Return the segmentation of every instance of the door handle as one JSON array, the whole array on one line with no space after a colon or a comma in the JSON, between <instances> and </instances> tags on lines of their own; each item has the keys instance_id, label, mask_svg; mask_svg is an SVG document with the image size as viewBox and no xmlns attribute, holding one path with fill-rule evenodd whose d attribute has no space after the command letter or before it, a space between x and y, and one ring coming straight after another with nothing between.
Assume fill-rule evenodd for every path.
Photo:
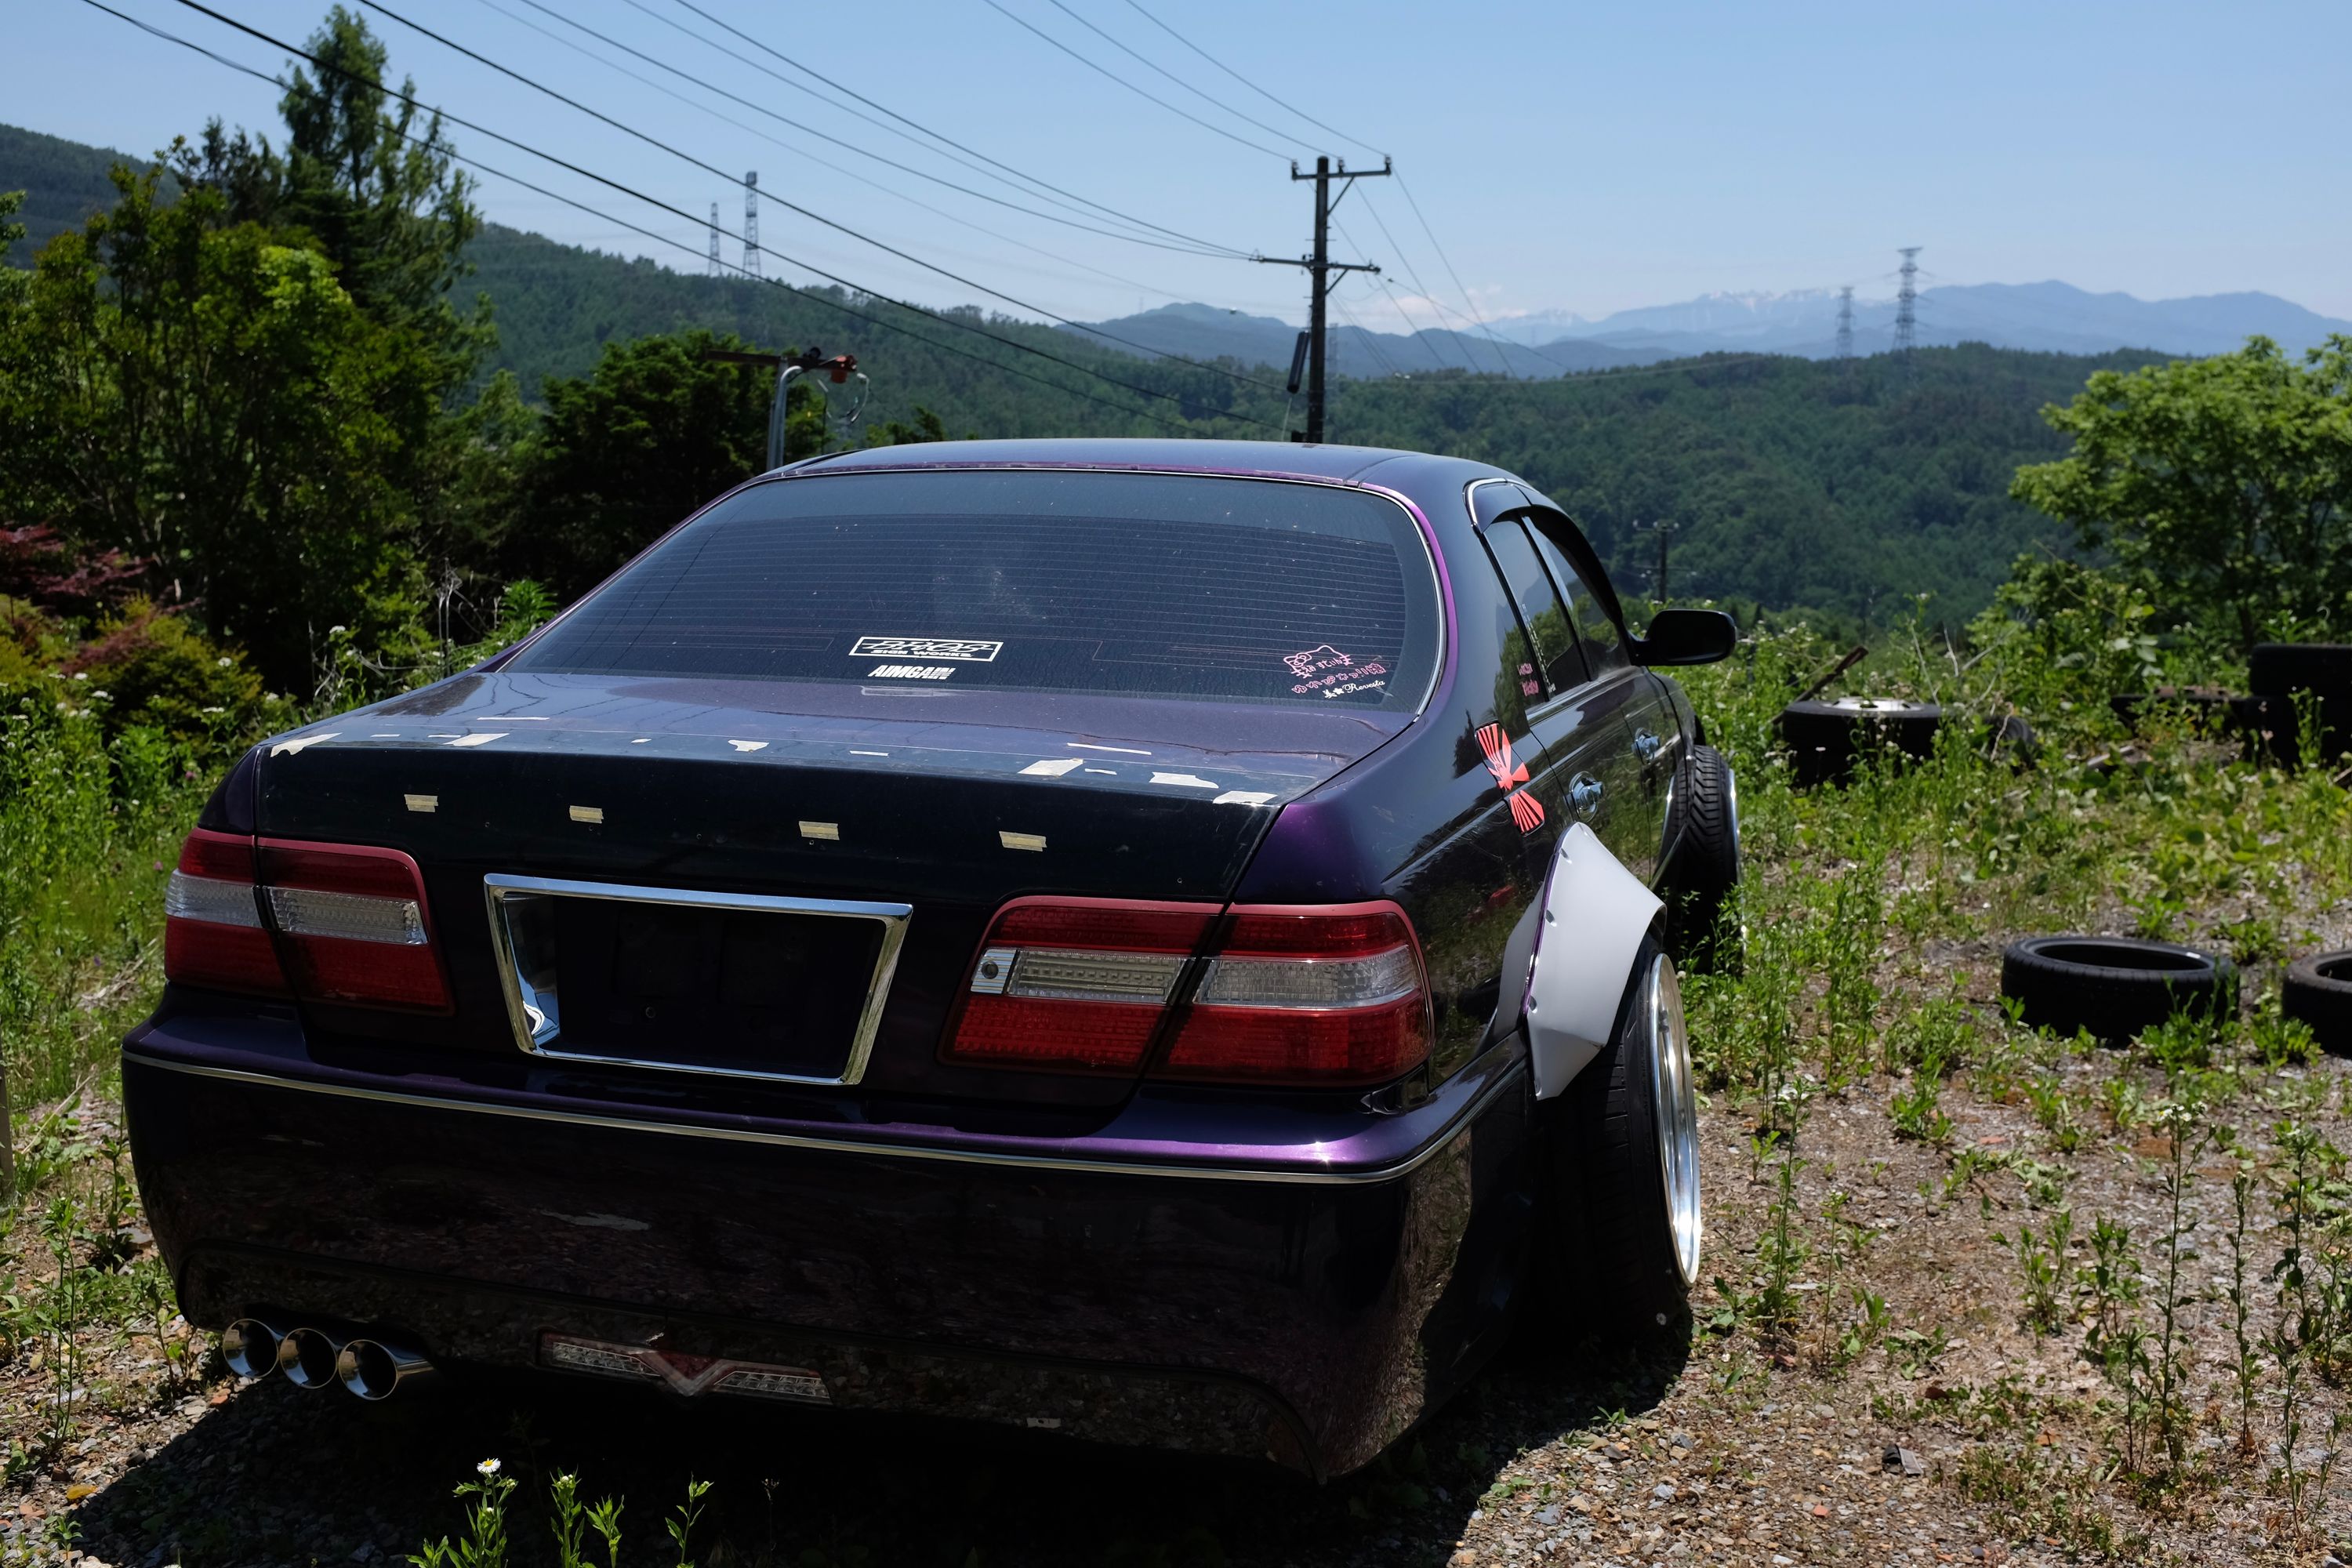
<instances>
[{"instance_id":1,"label":"door handle","mask_svg":"<svg viewBox=\"0 0 2352 1568\"><path fill-rule=\"evenodd\" d=\"M1580 773L1571 780L1568 788L1569 796L1575 810L1581 815L1590 815L1597 806L1602 795L1602 784L1590 773Z\"/></svg>"},{"instance_id":2,"label":"door handle","mask_svg":"<svg viewBox=\"0 0 2352 1568\"><path fill-rule=\"evenodd\" d=\"M1633 738L1633 748L1644 763L1654 762L1663 744L1658 735L1645 730L1637 730Z\"/></svg>"}]
</instances>

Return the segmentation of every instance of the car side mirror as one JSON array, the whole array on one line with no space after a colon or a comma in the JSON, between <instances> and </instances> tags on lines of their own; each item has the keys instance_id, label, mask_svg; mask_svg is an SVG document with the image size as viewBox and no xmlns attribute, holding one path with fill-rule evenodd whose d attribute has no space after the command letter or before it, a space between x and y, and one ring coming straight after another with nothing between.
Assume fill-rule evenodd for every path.
<instances>
[{"instance_id":1,"label":"car side mirror","mask_svg":"<svg viewBox=\"0 0 2352 1568\"><path fill-rule=\"evenodd\" d=\"M1685 666L1717 662L1728 657L1738 642L1737 625L1725 612L1693 608L1669 608L1657 611L1649 624L1646 636L1633 641L1630 650L1634 660L1644 666Z\"/></svg>"}]
</instances>

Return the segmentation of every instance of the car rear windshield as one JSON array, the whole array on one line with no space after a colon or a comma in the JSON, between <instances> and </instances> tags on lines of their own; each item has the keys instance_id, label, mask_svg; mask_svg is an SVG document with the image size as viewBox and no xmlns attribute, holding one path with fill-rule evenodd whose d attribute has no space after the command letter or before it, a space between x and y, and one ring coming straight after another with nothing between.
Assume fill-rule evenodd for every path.
<instances>
[{"instance_id":1,"label":"car rear windshield","mask_svg":"<svg viewBox=\"0 0 2352 1568\"><path fill-rule=\"evenodd\" d=\"M1414 710L1429 685L1441 638L1434 571L1414 520L1399 503L1375 494L1315 484L1222 477L1023 470L811 475L761 483L730 497L630 564L520 655L509 668L550 672L1003 689Z\"/></svg>"}]
</instances>

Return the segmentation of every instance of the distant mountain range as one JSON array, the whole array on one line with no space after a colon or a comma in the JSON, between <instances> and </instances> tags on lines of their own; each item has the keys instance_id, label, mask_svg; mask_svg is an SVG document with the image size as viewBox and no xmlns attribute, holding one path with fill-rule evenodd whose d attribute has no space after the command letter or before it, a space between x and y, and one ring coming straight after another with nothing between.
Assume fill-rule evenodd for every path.
<instances>
[{"instance_id":1,"label":"distant mountain range","mask_svg":"<svg viewBox=\"0 0 2352 1568\"><path fill-rule=\"evenodd\" d=\"M1352 376L1412 375L1447 368L1541 377L1718 353L1765 353L1828 359L1837 352L1838 294L1819 289L1779 294L1710 294L1682 303L1630 310L1594 320L1553 310L1493 321L1486 335L1443 331L1394 335L1335 324L1331 332L1333 370ZM2190 356L2231 352L2254 333L2270 336L2295 353L2335 333L2352 334L2352 321L2330 319L2267 293L2243 292L2148 302L2120 292L2093 293L2063 282L1941 286L1922 291L1916 305L1916 342L1927 347L1973 342L2018 350L2089 354L2137 349ZM1144 346L1150 353L1287 366L1298 328L1280 320L1182 303L1098 324L1106 347ZM1894 300L1855 300L1853 352L1865 356L1892 347L1896 310Z\"/></svg>"}]
</instances>

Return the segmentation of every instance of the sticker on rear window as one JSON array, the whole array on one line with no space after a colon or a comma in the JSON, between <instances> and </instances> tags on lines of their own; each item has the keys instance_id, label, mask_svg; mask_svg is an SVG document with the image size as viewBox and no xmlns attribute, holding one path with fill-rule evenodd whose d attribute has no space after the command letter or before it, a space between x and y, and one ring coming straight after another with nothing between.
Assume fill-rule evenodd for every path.
<instances>
[{"instance_id":1,"label":"sticker on rear window","mask_svg":"<svg viewBox=\"0 0 2352 1568\"><path fill-rule=\"evenodd\" d=\"M933 680L946 680L954 674L954 666L929 666L892 663L875 666L868 673L868 679L891 679Z\"/></svg>"},{"instance_id":2,"label":"sticker on rear window","mask_svg":"<svg viewBox=\"0 0 2352 1568\"><path fill-rule=\"evenodd\" d=\"M850 657L927 661L944 660L993 662L1005 645L1001 641L910 637L887 637L870 636L859 637L850 651Z\"/></svg>"},{"instance_id":3,"label":"sticker on rear window","mask_svg":"<svg viewBox=\"0 0 2352 1568\"><path fill-rule=\"evenodd\" d=\"M1388 666L1381 660L1360 660L1327 644L1318 647L1284 657L1284 662L1299 679L1289 688L1294 695L1318 694L1328 700L1362 691L1374 691L1385 689Z\"/></svg>"}]
</instances>

